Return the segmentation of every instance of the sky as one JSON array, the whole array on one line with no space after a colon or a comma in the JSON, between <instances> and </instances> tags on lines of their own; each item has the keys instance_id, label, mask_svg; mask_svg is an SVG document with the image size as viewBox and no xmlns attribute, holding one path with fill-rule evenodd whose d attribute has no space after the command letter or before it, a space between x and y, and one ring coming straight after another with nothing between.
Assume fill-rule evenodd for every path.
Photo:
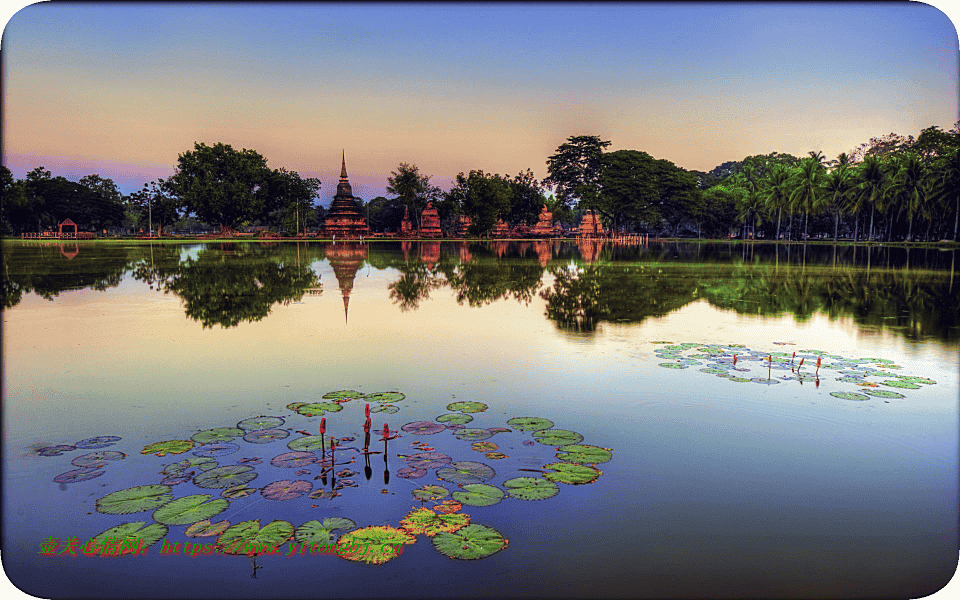
<instances>
[{"instance_id":1,"label":"sky","mask_svg":"<svg viewBox=\"0 0 960 600\"><path fill-rule=\"evenodd\" d=\"M343 151L354 194L368 200L386 193L387 178L402 163L415 164L436 185L449 190L457 173L477 169L511 176L530 168L540 180L547 175L546 159L571 135L597 135L613 144L606 150L638 149L687 169L708 171L723 162L775 151L800 155L819 150L829 158L889 132L915 135L932 124L949 130L958 119L958 37L952 20L936 7L917 3L799 4L365 4L41 3L12 9L2 37L3 162L19 179L38 165L74 181L92 172L113 179L124 193L174 172L178 156L201 142L257 150L271 165L322 179L321 202L327 204L335 191Z\"/></svg>"}]
</instances>

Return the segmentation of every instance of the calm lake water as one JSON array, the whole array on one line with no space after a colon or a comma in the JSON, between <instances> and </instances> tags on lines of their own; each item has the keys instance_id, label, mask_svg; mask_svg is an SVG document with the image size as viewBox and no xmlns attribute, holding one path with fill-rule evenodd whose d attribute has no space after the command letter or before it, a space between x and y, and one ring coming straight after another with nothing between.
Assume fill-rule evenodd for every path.
<instances>
[{"instance_id":1,"label":"calm lake water","mask_svg":"<svg viewBox=\"0 0 960 600\"><path fill-rule=\"evenodd\" d=\"M269 597L921 597L941 588L955 571L958 545L958 356L960 321L956 251L822 246L676 244L379 242L370 243L47 244L3 242L3 567L16 586L35 596L250 598ZM254 466L253 494L235 499L210 521L304 522L344 516L361 528L399 523L421 503L411 493L426 484L461 493L456 477L440 480L435 465L422 478L403 478L406 457L426 450L490 466L482 482L510 492L509 480L556 475L547 465L578 460L507 421L536 416L583 437L579 445L611 450L610 460L578 459L603 473L589 484L557 483L554 496L526 501L511 494L492 506L462 506L471 523L493 527L509 544L480 560L450 560L423 534L391 561L376 566L329 556L162 555L160 540L142 557L41 556L44 539L87 541L124 522L154 523L154 506L118 515L97 511L99 498L134 486L167 485L173 498L222 492L188 476L174 483L165 467L208 450L190 440L200 431L230 427L256 416L281 417L284 439L235 437L213 455L219 466ZM321 480L322 464L288 468L270 463L296 439L319 434L320 418L294 403L327 403L326 434L342 439L334 469L356 485ZM382 451L381 427L400 432L383 454L362 455L364 398L334 404L323 395L342 390L403 393L387 402L373 402L371 450ZM472 416L466 428L419 435L400 426L452 414ZM273 499L263 488L285 479L321 495ZM162 456L141 453L149 444L184 439L189 451ZM185 525L169 525L165 541L215 543L216 537L187 538ZM98 451L123 453L122 459L85 464L79 457ZM446 407L466 400L490 407L473 413ZM492 442L505 458L472 448L474 441ZM492 427L511 431L467 434Z\"/></svg>"}]
</instances>

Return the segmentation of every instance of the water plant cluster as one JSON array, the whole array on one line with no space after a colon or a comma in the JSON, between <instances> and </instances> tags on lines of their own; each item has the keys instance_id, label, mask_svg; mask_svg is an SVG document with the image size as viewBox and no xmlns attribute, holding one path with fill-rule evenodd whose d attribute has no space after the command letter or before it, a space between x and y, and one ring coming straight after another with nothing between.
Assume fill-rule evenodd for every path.
<instances>
[{"instance_id":1,"label":"water plant cluster","mask_svg":"<svg viewBox=\"0 0 960 600\"><path fill-rule=\"evenodd\" d=\"M937 384L933 379L899 373L901 366L888 359L873 357L848 358L817 349L803 349L789 352L752 350L741 344L706 344L687 342L653 341L658 346L654 353L656 357L668 361L659 363L660 367L679 370L702 365L699 371L738 383L754 383L766 385L794 382L801 385L808 383L819 389L822 379L848 384L853 387L831 391L830 395L844 400L863 401L874 399L897 400L906 398L905 394L885 388L900 390L918 390L923 386ZM773 342L780 346L793 346L793 342Z\"/></svg>"},{"instance_id":2,"label":"water plant cluster","mask_svg":"<svg viewBox=\"0 0 960 600\"><path fill-rule=\"evenodd\" d=\"M583 444L582 434L554 428L553 421L540 417L513 417L502 426L476 427L474 416L489 409L483 402L461 401L447 404L448 412L431 421L413 421L394 431L385 423L376 442L383 442L383 451L371 448L372 414L400 412L406 394L395 391L366 394L353 390L331 391L315 402L296 402L286 405L293 415L249 417L229 426L199 430L187 439L161 440L142 447L140 460L147 461L144 472L155 472L155 481L107 493L96 500L95 509L99 514L123 516L150 511L150 520L124 521L91 538L97 547L110 538L137 538L141 549L166 539L172 528L182 527L187 538L216 538L212 546L218 554L252 556L282 553L280 546L289 541L291 555L310 547L364 548L363 552L337 552L343 559L380 565L401 555L403 545L414 544L421 535L427 537L438 552L456 560L484 559L507 547L508 541L496 528L475 521L463 507L489 507L505 501L539 501L558 495L561 485L593 484L603 473L595 466L613 459L609 449ZM357 461L363 461L366 478L371 479L370 457L383 453L386 485L389 481L388 443L406 436L419 438L396 454L406 465L396 473L403 480L423 479L432 471L439 483L422 485L411 492L420 505L391 523L359 525L361 514L314 519L298 524L275 518L262 525L259 518L234 523L222 517L247 509L256 501L297 502L314 508L357 487ZM524 435L523 446L553 446L556 458L538 469L518 468L491 437ZM76 457L71 465L78 468L58 476L53 481L74 484L103 475L106 464L128 458L123 452L100 450ZM336 437L327 434L327 416L333 421L350 402L363 401L365 417L363 443L351 435ZM465 443L466 461L439 452L424 439L444 432ZM93 448L115 444L120 437L100 436L69 446L48 446L35 449L40 456L56 456L75 448ZM503 466L502 472L525 471L538 475L511 477L494 486L497 471L487 463L472 459L476 453ZM291 471L290 477L268 482L256 480L275 471L267 466ZM153 471L153 458L167 460ZM276 445L285 442L285 448L279 453Z\"/></svg>"}]
</instances>

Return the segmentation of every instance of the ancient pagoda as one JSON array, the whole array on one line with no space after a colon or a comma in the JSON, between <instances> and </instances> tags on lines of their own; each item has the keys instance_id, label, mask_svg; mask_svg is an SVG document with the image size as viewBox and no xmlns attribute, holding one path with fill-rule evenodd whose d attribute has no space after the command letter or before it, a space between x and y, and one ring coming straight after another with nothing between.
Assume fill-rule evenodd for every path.
<instances>
[{"instance_id":1,"label":"ancient pagoda","mask_svg":"<svg viewBox=\"0 0 960 600\"><path fill-rule=\"evenodd\" d=\"M367 257L368 245L363 243L355 242L338 243L327 244L325 252L326 257L334 272L342 297L346 324L348 320L348 310L350 297L356 275Z\"/></svg>"},{"instance_id":2,"label":"ancient pagoda","mask_svg":"<svg viewBox=\"0 0 960 600\"><path fill-rule=\"evenodd\" d=\"M459 215L457 219L457 224L455 233L456 237L467 237L469 234L469 229L472 224L472 220L469 216L463 215Z\"/></svg>"},{"instance_id":3,"label":"ancient pagoda","mask_svg":"<svg viewBox=\"0 0 960 600\"><path fill-rule=\"evenodd\" d=\"M604 237L605 233L600 219L592 209L588 209L583 217L580 227L577 230L577 237Z\"/></svg>"},{"instance_id":4,"label":"ancient pagoda","mask_svg":"<svg viewBox=\"0 0 960 600\"><path fill-rule=\"evenodd\" d=\"M439 214L432 201L429 201L421 214L421 226L419 232L419 237L442 237L442 232L440 224Z\"/></svg>"},{"instance_id":5,"label":"ancient pagoda","mask_svg":"<svg viewBox=\"0 0 960 600\"><path fill-rule=\"evenodd\" d=\"M491 232L491 237L495 237L499 238L508 237L512 234L509 227L502 219L498 219L494 227Z\"/></svg>"},{"instance_id":6,"label":"ancient pagoda","mask_svg":"<svg viewBox=\"0 0 960 600\"><path fill-rule=\"evenodd\" d=\"M406 236L412 235L413 229L413 224L410 218L408 207L405 204L403 218L401 222L400 231L401 235Z\"/></svg>"},{"instance_id":7,"label":"ancient pagoda","mask_svg":"<svg viewBox=\"0 0 960 600\"><path fill-rule=\"evenodd\" d=\"M345 153L342 160L342 168L336 194L328 210L324 225L324 233L326 237L345 239L355 239L369 235L369 228L366 220L361 213L354 200L345 165Z\"/></svg>"},{"instance_id":8,"label":"ancient pagoda","mask_svg":"<svg viewBox=\"0 0 960 600\"><path fill-rule=\"evenodd\" d=\"M557 235L559 232L559 225L554 225L552 212L549 211L545 203L538 217L538 221L532 232L533 236L544 237L551 237Z\"/></svg>"}]
</instances>

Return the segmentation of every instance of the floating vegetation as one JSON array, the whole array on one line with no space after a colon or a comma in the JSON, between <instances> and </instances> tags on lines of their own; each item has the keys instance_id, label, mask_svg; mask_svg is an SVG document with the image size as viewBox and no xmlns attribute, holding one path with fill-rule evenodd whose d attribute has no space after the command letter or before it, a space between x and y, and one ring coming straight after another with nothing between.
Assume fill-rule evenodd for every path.
<instances>
[{"instance_id":1,"label":"floating vegetation","mask_svg":"<svg viewBox=\"0 0 960 600\"><path fill-rule=\"evenodd\" d=\"M460 411L466 413L474 413L486 411L489 408L488 405L480 402L468 401L459 401L446 405L447 410L456 411Z\"/></svg>"},{"instance_id":2,"label":"floating vegetation","mask_svg":"<svg viewBox=\"0 0 960 600\"><path fill-rule=\"evenodd\" d=\"M164 485L143 485L129 488L112 493L100 498L96 502L96 511L105 514L129 514L149 510L153 510L172 500L171 487Z\"/></svg>"},{"instance_id":3,"label":"floating vegetation","mask_svg":"<svg viewBox=\"0 0 960 600\"><path fill-rule=\"evenodd\" d=\"M546 499L554 496L559 493L559 489L555 483L546 479L531 477L520 477L505 481L503 485L506 489L509 496L517 499L529 501Z\"/></svg>"},{"instance_id":4,"label":"floating vegetation","mask_svg":"<svg viewBox=\"0 0 960 600\"><path fill-rule=\"evenodd\" d=\"M250 488L242 484L226 489L220 495L225 498L234 499L242 498L250 495L256 492L257 488Z\"/></svg>"},{"instance_id":5,"label":"floating vegetation","mask_svg":"<svg viewBox=\"0 0 960 600\"><path fill-rule=\"evenodd\" d=\"M318 457L312 452L296 451L279 455L270 460L270 464L277 467L286 468L298 468L307 466L318 462Z\"/></svg>"},{"instance_id":6,"label":"floating vegetation","mask_svg":"<svg viewBox=\"0 0 960 600\"><path fill-rule=\"evenodd\" d=\"M507 458L509 456L501 452L488 452L483 455L487 458L495 460L499 460Z\"/></svg>"},{"instance_id":7,"label":"floating vegetation","mask_svg":"<svg viewBox=\"0 0 960 600\"><path fill-rule=\"evenodd\" d=\"M186 458L166 466L160 473L166 475L178 477L183 475L190 471L206 471L218 466L218 462L212 458L206 457L200 457L198 458Z\"/></svg>"},{"instance_id":8,"label":"floating vegetation","mask_svg":"<svg viewBox=\"0 0 960 600\"><path fill-rule=\"evenodd\" d=\"M484 525L470 524L455 532L437 534L433 539L434 548L442 554L454 559L469 560L485 558L507 547L508 542L497 530Z\"/></svg>"},{"instance_id":9,"label":"floating vegetation","mask_svg":"<svg viewBox=\"0 0 960 600\"><path fill-rule=\"evenodd\" d=\"M200 444L208 444L214 442L225 441L229 441L244 434L244 430L237 428L216 428L200 431L192 436L191 440Z\"/></svg>"},{"instance_id":10,"label":"floating vegetation","mask_svg":"<svg viewBox=\"0 0 960 600\"><path fill-rule=\"evenodd\" d=\"M291 450L303 452L311 452L320 450L326 446L322 436L318 435L316 436L307 436L299 438L288 443L287 446Z\"/></svg>"},{"instance_id":11,"label":"floating vegetation","mask_svg":"<svg viewBox=\"0 0 960 600\"><path fill-rule=\"evenodd\" d=\"M427 471L421 468L406 467L398 470L397 475L400 477L410 479L417 479L422 477L426 475Z\"/></svg>"},{"instance_id":12,"label":"floating vegetation","mask_svg":"<svg viewBox=\"0 0 960 600\"><path fill-rule=\"evenodd\" d=\"M724 370L715 368L708 368L710 367L706 368L699 369L700 372L711 374L724 374L728 373Z\"/></svg>"},{"instance_id":13,"label":"floating vegetation","mask_svg":"<svg viewBox=\"0 0 960 600\"><path fill-rule=\"evenodd\" d=\"M847 400L859 401L870 400L869 396L853 392L842 392L837 391L829 393L831 396Z\"/></svg>"},{"instance_id":14,"label":"floating vegetation","mask_svg":"<svg viewBox=\"0 0 960 600\"><path fill-rule=\"evenodd\" d=\"M412 491L412 495L417 499L423 502L439 500L447 497L451 494L445 487L438 485L425 485Z\"/></svg>"},{"instance_id":15,"label":"floating vegetation","mask_svg":"<svg viewBox=\"0 0 960 600\"><path fill-rule=\"evenodd\" d=\"M401 428L402 431L414 434L415 435L432 435L446 430L446 426L430 421L418 421L405 424Z\"/></svg>"},{"instance_id":16,"label":"floating vegetation","mask_svg":"<svg viewBox=\"0 0 960 600\"><path fill-rule=\"evenodd\" d=\"M607 462L612 459L612 453L609 449L588 445L569 445L563 447L561 452L556 455L557 458L565 462L590 465Z\"/></svg>"},{"instance_id":17,"label":"floating vegetation","mask_svg":"<svg viewBox=\"0 0 960 600\"><path fill-rule=\"evenodd\" d=\"M560 430L550 429L537 431L533 433L533 438L539 443L550 446L562 446L579 443L584 439L582 435L576 432L565 430Z\"/></svg>"},{"instance_id":18,"label":"floating vegetation","mask_svg":"<svg viewBox=\"0 0 960 600\"><path fill-rule=\"evenodd\" d=\"M270 500L279 501L291 500L299 497L312 491L313 485L309 481L301 480L280 480L267 485L261 491L261 495L265 498Z\"/></svg>"},{"instance_id":19,"label":"floating vegetation","mask_svg":"<svg viewBox=\"0 0 960 600\"><path fill-rule=\"evenodd\" d=\"M315 416L321 416L328 412L338 412L344 409L340 404L333 402L324 402L322 403L316 403L306 404L298 408L296 412L302 415L310 417Z\"/></svg>"},{"instance_id":20,"label":"floating vegetation","mask_svg":"<svg viewBox=\"0 0 960 600\"><path fill-rule=\"evenodd\" d=\"M258 477L256 473L252 467L245 465L230 465L215 468L197 475L194 479L194 485L199 487L208 489L215 488L228 488L247 483Z\"/></svg>"},{"instance_id":21,"label":"floating vegetation","mask_svg":"<svg viewBox=\"0 0 960 600\"><path fill-rule=\"evenodd\" d=\"M864 390L864 393L873 396L888 399L902 399L906 397L905 395L899 393L881 389L872 389L868 390Z\"/></svg>"},{"instance_id":22,"label":"floating vegetation","mask_svg":"<svg viewBox=\"0 0 960 600\"><path fill-rule=\"evenodd\" d=\"M274 429L282 426L285 422L282 417L264 416L259 416L242 420L237 425L237 427L245 431L253 431L269 429Z\"/></svg>"},{"instance_id":23,"label":"floating vegetation","mask_svg":"<svg viewBox=\"0 0 960 600\"><path fill-rule=\"evenodd\" d=\"M780 382L779 380L768 378L756 377L758 378L751 378L750 381L760 384L766 385L770 385L779 384Z\"/></svg>"},{"instance_id":24,"label":"floating vegetation","mask_svg":"<svg viewBox=\"0 0 960 600\"><path fill-rule=\"evenodd\" d=\"M441 532L454 532L469 524L469 516L464 514L452 514L438 513L433 510L425 508L416 508L400 521L402 528L413 534L424 534L431 538Z\"/></svg>"},{"instance_id":25,"label":"floating vegetation","mask_svg":"<svg viewBox=\"0 0 960 600\"><path fill-rule=\"evenodd\" d=\"M664 363L659 363L660 367L676 369L685 369L689 368L689 365L679 363L675 362L666 362Z\"/></svg>"},{"instance_id":26,"label":"floating vegetation","mask_svg":"<svg viewBox=\"0 0 960 600\"><path fill-rule=\"evenodd\" d=\"M240 447L236 444L227 442L221 442L219 443L208 443L193 451L192 454L201 457L218 457L228 455L239 451Z\"/></svg>"},{"instance_id":27,"label":"floating vegetation","mask_svg":"<svg viewBox=\"0 0 960 600\"><path fill-rule=\"evenodd\" d=\"M37 451L37 455L48 457L59 456L64 452L76 450L78 447L71 445L55 445L44 447Z\"/></svg>"},{"instance_id":28,"label":"floating vegetation","mask_svg":"<svg viewBox=\"0 0 960 600\"><path fill-rule=\"evenodd\" d=\"M400 408L394 405L387 404L383 404L371 408L371 413L376 413L383 412L389 414L394 414L399 412Z\"/></svg>"},{"instance_id":29,"label":"floating vegetation","mask_svg":"<svg viewBox=\"0 0 960 600\"><path fill-rule=\"evenodd\" d=\"M554 423L548 419L536 417L516 417L507 421L507 424L516 429L522 431L536 431L548 429L553 427Z\"/></svg>"},{"instance_id":30,"label":"floating vegetation","mask_svg":"<svg viewBox=\"0 0 960 600\"><path fill-rule=\"evenodd\" d=\"M452 499L466 505L482 507L483 506L490 506L499 503L505 496L505 492L499 488L495 486L487 484L467 484L462 486L462 491L453 492Z\"/></svg>"},{"instance_id":31,"label":"floating vegetation","mask_svg":"<svg viewBox=\"0 0 960 600\"><path fill-rule=\"evenodd\" d=\"M899 379L901 381L918 384L922 384L931 385L936 384L936 381L928 378L916 376L910 376L896 375Z\"/></svg>"},{"instance_id":32,"label":"floating vegetation","mask_svg":"<svg viewBox=\"0 0 960 600\"><path fill-rule=\"evenodd\" d=\"M106 472L103 470L99 470L94 467L84 467L79 469L68 471L54 477L53 481L60 484L73 483L88 480L99 477Z\"/></svg>"},{"instance_id":33,"label":"floating vegetation","mask_svg":"<svg viewBox=\"0 0 960 600\"><path fill-rule=\"evenodd\" d=\"M482 452L490 452L498 449L500 447L498 445L492 442L476 442L471 445L471 449L475 451Z\"/></svg>"},{"instance_id":34,"label":"floating vegetation","mask_svg":"<svg viewBox=\"0 0 960 600\"><path fill-rule=\"evenodd\" d=\"M449 514L457 512L462 509L462 504L452 499L448 499L436 505L432 508L436 513ZM484 484L475 484L479 486Z\"/></svg>"},{"instance_id":35,"label":"floating vegetation","mask_svg":"<svg viewBox=\"0 0 960 600\"><path fill-rule=\"evenodd\" d=\"M141 454L153 454L161 457L170 454L181 454L186 452L194 447L194 442L181 440L160 441L146 446L141 452Z\"/></svg>"},{"instance_id":36,"label":"floating vegetation","mask_svg":"<svg viewBox=\"0 0 960 600\"><path fill-rule=\"evenodd\" d=\"M452 463L452 458L445 454L433 452L424 452L407 457L406 462L411 467L421 469L429 469L438 468Z\"/></svg>"},{"instance_id":37,"label":"floating vegetation","mask_svg":"<svg viewBox=\"0 0 960 600\"><path fill-rule=\"evenodd\" d=\"M494 477L496 473L494 469L487 464L471 461L459 461L447 466L439 468L436 472L437 477L446 481L457 484L464 484L481 483Z\"/></svg>"},{"instance_id":38,"label":"floating vegetation","mask_svg":"<svg viewBox=\"0 0 960 600\"><path fill-rule=\"evenodd\" d=\"M188 525L209 519L221 513L229 507L229 501L225 499L211 500L212 496L208 494L201 494L183 497L169 502L158 508L153 514L153 518L156 522L166 525Z\"/></svg>"},{"instance_id":39,"label":"floating vegetation","mask_svg":"<svg viewBox=\"0 0 960 600\"><path fill-rule=\"evenodd\" d=\"M276 520L261 528L259 519L242 522L231 526L220 535L217 540L217 549L226 554L257 556L269 552L293 537L294 528L292 524L286 521Z\"/></svg>"},{"instance_id":40,"label":"floating vegetation","mask_svg":"<svg viewBox=\"0 0 960 600\"><path fill-rule=\"evenodd\" d=\"M553 463L545 465L543 468L554 472L545 474L544 477L549 480L556 483L577 484L585 484L594 482L603 472L593 467L577 464L563 463Z\"/></svg>"},{"instance_id":41,"label":"floating vegetation","mask_svg":"<svg viewBox=\"0 0 960 600\"><path fill-rule=\"evenodd\" d=\"M353 390L343 390L339 391L328 392L321 397L324 399L347 399L352 400L366 398L364 399L370 400L370 398L365 396L365 394L361 392Z\"/></svg>"},{"instance_id":42,"label":"floating vegetation","mask_svg":"<svg viewBox=\"0 0 960 600\"><path fill-rule=\"evenodd\" d=\"M249 432L243 436L243 440L249 443L262 444L268 443L289 437L290 432L284 429L264 429Z\"/></svg>"},{"instance_id":43,"label":"floating vegetation","mask_svg":"<svg viewBox=\"0 0 960 600\"><path fill-rule=\"evenodd\" d=\"M448 424L465 424L474 420L474 417L468 414L454 413L447 414L441 415L434 419L438 422Z\"/></svg>"},{"instance_id":44,"label":"floating vegetation","mask_svg":"<svg viewBox=\"0 0 960 600\"><path fill-rule=\"evenodd\" d=\"M154 522L147 526L145 521L127 523L110 528L93 537L94 547L99 547L110 538L117 539L136 539L145 547L149 547L163 538L168 533L168 526ZM112 556L121 555L137 551L135 548L119 546L117 554L101 554L101 556Z\"/></svg>"},{"instance_id":45,"label":"floating vegetation","mask_svg":"<svg viewBox=\"0 0 960 600\"><path fill-rule=\"evenodd\" d=\"M903 389L920 389L921 386L911 382L900 379L898 380L887 380L879 382L880 384L885 385L891 387Z\"/></svg>"},{"instance_id":46,"label":"floating vegetation","mask_svg":"<svg viewBox=\"0 0 960 600\"><path fill-rule=\"evenodd\" d=\"M298 408L307 404L309 403L301 402L294 402L287 405L285 406L290 410L295 412L299 409Z\"/></svg>"},{"instance_id":47,"label":"floating vegetation","mask_svg":"<svg viewBox=\"0 0 960 600\"><path fill-rule=\"evenodd\" d=\"M194 523L187 528L184 533L185 536L193 538L204 537L211 537L218 536L228 529L230 525L229 521L224 520L217 523L213 523L208 519Z\"/></svg>"},{"instance_id":48,"label":"floating vegetation","mask_svg":"<svg viewBox=\"0 0 960 600\"><path fill-rule=\"evenodd\" d=\"M321 522L317 520L307 521L296 528L293 535L295 540L301 544L313 547L315 545L330 545L335 543L338 534L333 533L339 531L343 533L357 527L357 524L351 519L340 517L330 517Z\"/></svg>"},{"instance_id":49,"label":"floating vegetation","mask_svg":"<svg viewBox=\"0 0 960 600\"><path fill-rule=\"evenodd\" d=\"M362 398L366 401L382 403L395 403L403 401L405 398L405 394L398 392L381 392L368 395Z\"/></svg>"},{"instance_id":50,"label":"floating vegetation","mask_svg":"<svg viewBox=\"0 0 960 600\"><path fill-rule=\"evenodd\" d=\"M454 435L458 439L472 442L485 440L493 436L493 433L485 429L468 428L457 429Z\"/></svg>"},{"instance_id":51,"label":"floating vegetation","mask_svg":"<svg viewBox=\"0 0 960 600\"><path fill-rule=\"evenodd\" d=\"M117 436L98 436L96 437L90 438L74 443L74 449L98 449L108 447L114 445L123 438Z\"/></svg>"},{"instance_id":52,"label":"floating vegetation","mask_svg":"<svg viewBox=\"0 0 960 600\"><path fill-rule=\"evenodd\" d=\"M78 456L71 460L72 465L80 467L100 467L105 466L109 461L124 460L127 455L121 452L111 451L97 451Z\"/></svg>"},{"instance_id":53,"label":"floating vegetation","mask_svg":"<svg viewBox=\"0 0 960 600\"><path fill-rule=\"evenodd\" d=\"M349 549L338 554L348 560L364 562L370 564L382 564L400 555L402 551L401 545L414 543L416 538L405 530L386 526L376 526L353 530L341 536L338 546ZM357 549L353 551L348 550L353 548ZM365 550L362 554L361 549Z\"/></svg>"}]
</instances>

